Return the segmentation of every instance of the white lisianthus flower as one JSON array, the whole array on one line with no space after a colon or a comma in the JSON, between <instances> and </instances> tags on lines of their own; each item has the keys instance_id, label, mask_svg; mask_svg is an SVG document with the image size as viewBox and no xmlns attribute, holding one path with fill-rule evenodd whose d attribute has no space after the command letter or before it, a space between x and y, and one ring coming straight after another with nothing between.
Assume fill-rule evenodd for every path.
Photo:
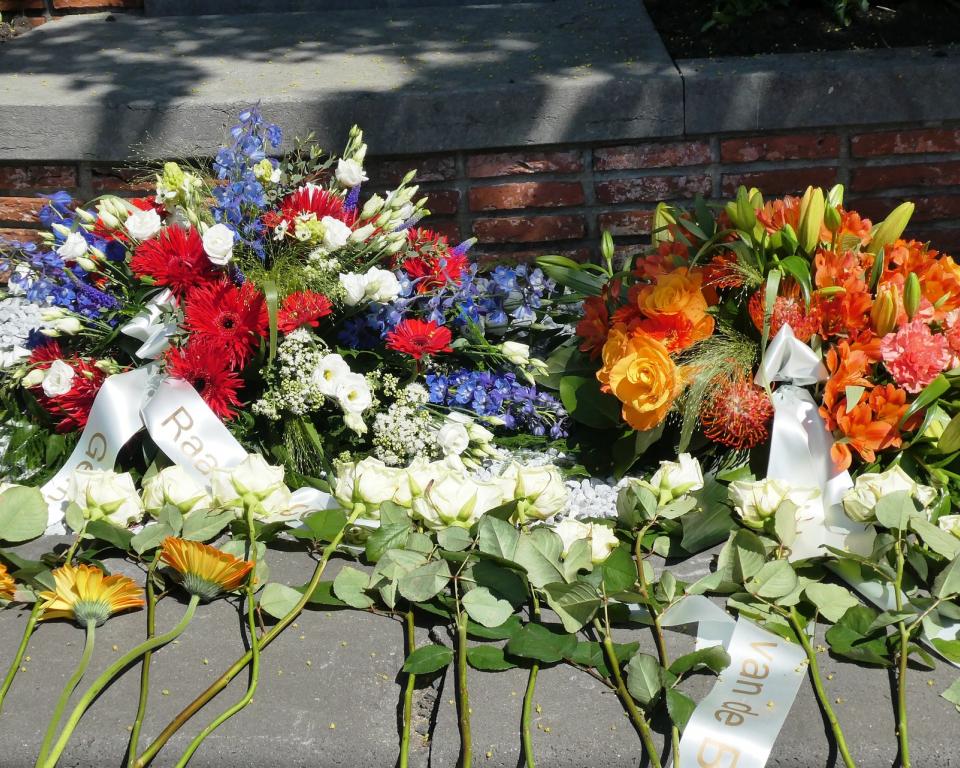
<instances>
[{"instance_id":1,"label":"white lisianthus flower","mask_svg":"<svg viewBox=\"0 0 960 768\"><path fill-rule=\"evenodd\" d=\"M310 374L311 381L324 396L334 396L342 379L351 372L348 364L341 355L335 353L324 356Z\"/></svg>"},{"instance_id":2,"label":"white lisianthus flower","mask_svg":"<svg viewBox=\"0 0 960 768\"><path fill-rule=\"evenodd\" d=\"M940 529L960 539L960 515L946 515L940 517L937 522Z\"/></svg>"},{"instance_id":3,"label":"white lisianthus flower","mask_svg":"<svg viewBox=\"0 0 960 768\"><path fill-rule=\"evenodd\" d=\"M198 483L180 466L174 465L161 470L143 483L143 505L148 512L155 516L167 505L172 505L185 515L197 509L209 509L212 505L212 500L204 488Z\"/></svg>"},{"instance_id":4,"label":"white lisianthus flower","mask_svg":"<svg viewBox=\"0 0 960 768\"><path fill-rule=\"evenodd\" d=\"M366 282L364 275L356 273L341 273L339 276L339 281L344 294L344 303L348 306L355 306L361 303L364 299L366 292Z\"/></svg>"},{"instance_id":5,"label":"white lisianthus flower","mask_svg":"<svg viewBox=\"0 0 960 768\"><path fill-rule=\"evenodd\" d=\"M440 427L437 433L437 443L445 456L455 455L458 456L464 453L470 445L470 437L466 428L463 424L455 421L448 421Z\"/></svg>"},{"instance_id":6,"label":"white lisianthus flower","mask_svg":"<svg viewBox=\"0 0 960 768\"><path fill-rule=\"evenodd\" d=\"M338 219L329 216L325 216L320 220L323 227L323 236L322 243L323 247L329 251L334 251L346 245L349 240L352 231L350 227Z\"/></svg>"},{"instance_id":7,"label":"white lisianthus flower","mask_svg":"<svg viewBox=\"0 0 960 768\"><path fill-rule=\"evenodd\" d=\"M694 491L702 489L704 484L702 471L699 461L687 453L683 453L678 456L678 462L666 461L660 461L660 467L651 478L650 484L660 496L660 503L667 503L672 500Z\"/></svg>"},{"instance_id":8,"label":"white lisianthus flower","mask_svg":"<svg viewBox=\"0 0 960 768\"><path fill-rule=\"evenodd\" d=\"M62 360L55 360L44 373L42 381L42 387L45 395L49 397L54 397L66 394L72 389L74 378L76 374L74 368Z\"/></svg>"},{"instance_id":9,"label":"white lisianthus flower","mask_svg":"<svg viewBox=\"0 0 960 768\"><path fill-rule=\"evenodd\" d=\"M70 232L66 237L65 241L56 249L56 253L65 260L76 260L82 257L87 253L88 247L88 243L82 234L78 232Z\"/></svg>"},{"instance_id":10,"label":"white lisianthus flower","mask_svg":"<svg viewBox=\"0 0 960 768\"><path fill-rule=\"evenodd\" d=\"M568 505L569 492L558 469L551 465L528 467L515 464L504 474L516 480L516 498L521 500L517 512L520 523L528 519L544 520L564 511Z\"/></svg>"},{"instance_id":11,"label":"white lisianthus flower","mask_svg":"<svg viewBox=\"0 0 960 768\"><path fill-rule=\"evenodd\" d=\"M81 508L86 519L91 520L106 518L118 525L126 527L139 521L143 515L143 504L129 473L117 473L111 470L86 469L74 471L69 480L66 497L69 502L75 503Z\"/></svg>"},{"instance_id":12,"label":"white lisianthus flower","mask_svg":"<svg viewBox=\"0 0 960 768\"><path fill-rule=\"evenodd\" d=\"M530 349L528 345L522 343L511 341L506 341L501 344L500 349L502 355L510 362L518 366L526 366L530 361Z\"/></svg>"},{"instance_id":13,"label":"white lisianthus flower","mask_svg":"<svg viewBox=\"0 0 960 768\"><path fill-rule=\"evenodd\" d=\"M735 510L746 526L761 531L768 520L773 520L782 504L791 504L798 508L820 495L820 490L816 488L803 488L795 487L784 481L769 478L758 481L735 481L729 484L728 492Z\"/></svg>"},{"instance_id":14,"label":"white lisianthus flower","mask_svg":"<svg viewBox=\"0 0 960 768\"><path fill-rule=\"evenodd\" d=\"M241 516L246 510L250 510L256 518L262 520L269 516L274 517L280 514L280 506L283 501L283 490L288 498L290 494L283 482L284 470L282 466L269 465L262 455L249 453L245 460L231 468L215 468L211 474L211 493L215 502L223 506L235 508ZM273 496L268 506L266 500Z\"/></svg>"},{"instance_id":15,"label":"white lisianthus flower","mask_svg":"<svg viewBox=\"0 0 960 768\"><path fill-rule=\"evenodd\" d=\"M361 164L353 159L339 159L335 173L337 181L344 187L351 188L359 185L368 179Z\"/></svg>"},{"instance_id":16,"label":"white lisianthus flower","mask_svg":"<svg viewBox=\"0 0 960 768\"><path fill-rule=\"evenodd\" d=\"M203 248L210 262L217 266L224 266L232 259L235 234L229 227L219 222L207 229L202 236Z\"/></svg>"},{"instance_id":17,"label":"white lisianthus flower","mask_svg":"<svg viewBox=\"0 0 960 768\"><path fill-rule=\"evenodd\" d=\"M125 226L129 235L136 240L143 241L152 237L162 228L162 221L157 211L153 209L147 210L138 210L128 216L125 222Z\"/></svg>"},{"instance_id":18,"label":"white lisianthus flower","mask_svg":"<svg viewBox=\"0 0 960 768\"><path fill-rule=\"evenodd\" d=\"M882 497L897 492L909 492L924 508L932 504L937 492L931 487L919 484L904 471L900 466L896 465L881 473L865 473L857 477L853 488L846 493L843 499L844 510L848 517L857 522L873 522L876 518L876 505Z\"/></svg>"},{"instance_id":19,"label":"white lisianthus flower","mask_svg":"<svg viewBox=\"0 0 960 768\"><path fill-rule=\"evenodd\" d=\"M367 224L352 231L349 239L352 242L364 242L374 234L376 227L372 224Z\"/></svg>"},{"instance_id":20,"label":"white lisianthus flower","mask_svg":"<svg viewBox=\"0 0 960 768\"><path fill-rule=\"evenodd\" d=\"M351 372L342 375L336 388L335 395L341 407L345 413L360 414L372 405L372 391L364 376L358 373Z\"/></svg>"},{"instance_id":21,"label":"white lisianthus flower","mask_svg":"<svg viewBox=\"0 0 960 768\"><path fill-rule=\"evenodd\" d=\"M21 380L21 386L27 389L38 386L42 383L45 377L45 371L38 368L34 368L27 373Z\"/></svg>"},{"instance_id":22,"label":"white lisianthus flower","mask_svg":"<svg viewBox=\"0 0 960 768\"><path fill-rule=\"evenodd\" d=\"M362 208L360 216L360 220L367 220L378 214L384 206L385 202L384 198L374 193L367 201Z\"/></svg>"},{"instance_id":23,"label":"white lisianthus flower","mask_svg":"<svg viewBox=\"0 0 960 768\"><path fill-rule=\"evenodd\" d=\"M573 518L566 518L553 526L552 529L561 539L563 543L562 557L566 558L569 554L572 547L578 540L589 539L591 532L591 525L582 522Z\"/></svg>"},{"instance_id":24,"label":"white lisianthus flower","mask_svg":"<svg viewBox=\"0 0 960 768\"><path fill-rule=\"evenodd\" d=\"M374 268L365 275L365 298L373 302L386 303L396 298L401 293L401 285L396 275L392 271Z\"/></svg>"}]
</instances>

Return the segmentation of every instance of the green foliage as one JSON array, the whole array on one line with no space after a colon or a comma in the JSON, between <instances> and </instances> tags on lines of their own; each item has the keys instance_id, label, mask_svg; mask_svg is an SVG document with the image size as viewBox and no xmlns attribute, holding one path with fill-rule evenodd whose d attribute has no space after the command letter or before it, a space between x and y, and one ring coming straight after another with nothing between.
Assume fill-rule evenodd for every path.
<instances>
[{"instance_id":1,"label":"green foliage","mask_svg":"<svg viewBox=\"0 0 960 768\"><path fill-rule=\"evenodd\" d=\"M725 30L733 25L740 19L770 12L775 8L782 8L797 4L794 0L715 0L711 19L703 26L704 31L713 27ZM857 12L865 12L869 10L871 0L822 0L823 6L831 12L838 22L847 25L853 22Z\"/></svg>"}]
</instances>

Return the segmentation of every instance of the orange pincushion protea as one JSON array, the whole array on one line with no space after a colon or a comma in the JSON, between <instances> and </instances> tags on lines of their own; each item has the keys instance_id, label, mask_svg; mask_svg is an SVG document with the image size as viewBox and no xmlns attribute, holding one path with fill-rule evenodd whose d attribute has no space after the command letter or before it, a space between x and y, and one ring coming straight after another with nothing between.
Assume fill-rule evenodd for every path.
<instances>
[{"instance_id":1,"label":"orange pincushion protea","mask_svg":"<svg viewBox=\"0 0 960 768\"><path fill-rule=\"evenodd\" d=\"M820 326L819 317L814 307L807 308L797 285L790 282L784 292L775 299L770 322L770 338L774 337L785 324L789 324L798 340L807 343ZM764 319L764 292L761 288L752 295L748 304L748 312L757 330L762 332Z\"/></svg>"},{"instance_id":2,"label":"orange pincushion protea","mask_svg":"<svg viewBox=\"0 0 960 768\"><path fill-rule=\"evenodd\" d=\"M41 618L45 620L61 618L73 619L82 627L92 621L99 625L105 622L110 615L124 610L142 608L145 604L142 591L131 578L118 574L108 576L99 568L84 564L76 565L67 564L52 571L55 582L55 591L41 591L38 596L43 601Z\"/></svg>"},{"instance_id":3,"label":"orange pincushion protea","mask_svg":"<svg viewBox=\"0 0 960 768\"><path fill-rule=\"evenodd\" d=\"M749 449L766 442L769 437L769 430L773 415L773 405L766 391L752 382L741 373L719 384L701 412L700 417L704 432L710 440L735 449Z\"/></svg>"},{"instance_id":4,"label":"orange pincushion protea","mask_svg":"<svg viewBox=\"0 0 960 768\"><path fill-rule=\"evenodd\" d=\"M5 565L0 562L0 599L5 600L12 600L15 592L15 581L9 574Z\"/></svg>"},{"instance_id":5,"label":"orange pincushion protea","mask_svg":"<svg viewBox=\"0 0 960 768\"><path fill-rule=\"evenodd\" d=\"M222 592L235 590L242 584L253 567L253 563L236 557L206 544L168 536L161 545L161 560L175 569L181 575L184 588L191 594L199 596L202 600L210 600L216 597Z\"/></svg>"}]
</instances>

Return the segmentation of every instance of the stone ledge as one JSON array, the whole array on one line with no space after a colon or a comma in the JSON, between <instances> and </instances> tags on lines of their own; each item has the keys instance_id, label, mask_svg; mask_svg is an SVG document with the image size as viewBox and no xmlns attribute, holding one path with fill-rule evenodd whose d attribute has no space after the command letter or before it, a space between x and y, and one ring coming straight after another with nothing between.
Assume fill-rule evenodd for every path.
<instances>
[{"instance_id":1,"label":"stone ledge","mask_svg":"<svg viewBox=\"0 0 960 768\"><path fill-rule=\"evenodd\" d=\"M213 734L190 763L197 768L315 767L363 768L395 765L398 747L397 712L402 693L398 673L403 661L402 626L386 618L354 611L307 610L263 655L261 681L253 704ZM551 768L635 768L641 758L640 744L614 695L584 673L562 665L542 670L535 699L541 706L533 733L538 763ZM224 600L202 607L181 639L154 655L149 706L143 734L144 744L242 653L239 613ZM32 767L52 705L79 657L83 632L65 621L41 625L27 651L30 658L8 697L0 724L0 762L4 768ZM841 700L836 707L857 764L865 768L886 768L895 762L896 744L889 678L885 671L836 662L824 654L821 661L829 692ZM470 670L470 685L476 764L491 768L515 768L519 763L519 722L526 672L481 673ZM77 729L61 764L73 768L109 768L123 764L130 721L136 710L139 673L132 668L101 696ZM911 742L914 764L926 768L950 768L956 760L955 709L938 695L955 678L955 671L943 663L933 672L913 670L910 678ZM411 768L455 766L459 741L450 675L418 688ZM812 689L806 679L768 762L770 768L825 768L840 764L830 747ZM97 648L87 683L119 653L142 640L144 613L139 612L110 619L97 633ZM246 680L241 676L178 735L153 765L171 767L197 730L242 695ZM313 564L302 552L269 551L270 579L295 586L307 581ZM0 648L13 650L21 635L26 611L0 611ZM173 596L159 603L157 628L172 627L184 609ZM704 572L705 557L672 567L677 576L691 581ZM655 652L648 629L621 629L617 641L639 640L646 651ZM699 701L712 684L712 678L701 674L691 679L685 690ZM59 540L42 539L15 550L28 558L49 550ZM671 633L667 643L677 654L692 649L692 638ZM107 561L110 568L142 580L142 574L128 563ZM419 643L429 642L426 627L419 628ZM326 578L333 578L339 565L333 562ZM657 723L660 744L665 724Z\"/></svg>"}]
</instances>

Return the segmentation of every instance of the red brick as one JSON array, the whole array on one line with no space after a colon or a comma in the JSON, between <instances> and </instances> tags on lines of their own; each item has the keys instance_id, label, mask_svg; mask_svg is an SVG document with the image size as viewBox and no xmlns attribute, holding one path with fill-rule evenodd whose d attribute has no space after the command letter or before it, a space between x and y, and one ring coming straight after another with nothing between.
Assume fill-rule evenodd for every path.
<instances>
[{"instance_id":1,"label":"red brick","mask_svg":"<svg viewBox=\"0 0 960 768\"><path fill-rule=\"evenodd\" d=\"M37 229L26 229L4 228L0 227L0 240L27 241L39 242L40 238L41 230Z\"/></svg>"},{"instance_id":2,"label":"red brick","mask_svg":"<svg viewBox=\"0 0 960 768\"><path fill-rule=\"evenodd\" d=\"M428 198L427 207L433 215L449 215L454 214L459 210L460 194L459 190L431 190L425 191Z\"/></svg>"},{"instance_id":3,"label":"red brick","mask_svg":"<svg viewBox=\"0 0 960 768\"><path fill-rule=\"evenodd\" d=\"M526 250L471 250L471 256L480 264L485 267L504 264L529 263L544 255L561 255L579 262L589 261L593 255L589 248L566 249L549 246Z\"/></svg>"},{"instance_id":4,"label":"red brick","mask_svg":"<svg viewBox=\"0 0 960 768\"><path fill-rule=\"evenodd\" d=\"M155 176L147 175L142 171L129 168L93 168L91 172L91 184L95 193L102 194L106 193L123 196L136 196L154 194L156 186Z\"/></svg>"},{"instance_id":5,"label":"red brick","mask_svg":"<svg viewBox=\"0 0 960 768\"><path fill-rule=\"evenodd\" d=\"M474 211L485 211L543 207L559 207L580 205L584 204L584 194L580 182L564 182L548 181L546 182L524 182L471 188L469 193L470 209Z\"/></svg>"},{"instance_id":6,"label":"red brick","mask_svg":"<svg viewBox=\"0 0 960 768\"><path fill-rule=\"evenodd\" d=\"M917 229L908 226L907 235L911 238L924 242L929 242L932 249L960 257L960 227L937 229L925 228Z\"/></svg>"},{"instance_id":7,"label":"red brick","mask_svg":"<svg viewBox=\"0 0 960 768\"><path fill-rule=\"evenodd\" d=\"M425 157L389 160L372 160L367 163L366 170L373 184L384 185L397 185L409 171L416 169L415 183L450 180L456 178L456 165L454 156L433 156Z\"/></svg>"},{"instance_id":8,"label":"red brick","mask_svg":"<svg viewBox=\"0 0 960 768\"><path fill-rule=\"evenodd\" d=\"M756 187L766 196L796 193L802 192L809 186L829 187L836 183L837 169L829 167L761 171L735 174L724 174L722 178L722 191L724 195L734 194L739 186Z\"/></svg>"},{"instance_id":9,"label":"red brick","mask_svg":"<svg viewBox=\"0 0 960 768\"><path fill-rule=\"evenodd\" d=\"M851 139L851 149L854 157L866 157L884 155L896 155L924 153L960 152L960 128L956 129L920 129L900 131L890 131L857 135Z\"/></svg>"},{"instance_id":10,"label":"red brick","mask_svg":"<svg viewBox=\"0 0 960 768\"><path fill-rule=\"evenodd\" d=\"M583 215L551 215L536 217L510 217L479 219L473 223L473 233L482 243L533 242L547 242L581 238L585 235L586 227Z\"/></svg>"},{"instance_id":11,"label":"red brick","mask_svg":"<svg viewBox=\"0 0 960 768\"><path fill-rule=\"evenodd\" d=\"M596 197L603 204L614 204L630 202L656 202L669 199L693 197L697 194L709 195L712 190L711 176L698 174L671 176L652 176L624 179L614 179L595 183Z\"/></svg>"},{"instance_id":12,"label":"red brick","mask_svg":"<svg viewBox=\"0 0 960 768\"><path fill-rule=\"evenodd\" d=\"M923 222L956 219L960 219L960 195L942 195L938 196L909 197L917 205L910 222ZM855 210L875 223L883 220L904 199L897 197L873 197L847 200L847 204L851 210Z\"/></svg>"},{"instance_id":13,"label":"red brick","mask_svg":"<svg viewBox=\"0 0 960 768\"><path fill-rule=\"evenodd\" d=\"M0 167L0 190L9 190L50 191L77 187L77 178L76 167L69 165L8 165Z\"/></svg>"},{"instance_id":14,"label":"red brick","mask_svg":"<svg viewBox=\"0 0 960 768\"><path fill-rule=\"evenodd\" d=\"M42 0L0 0L0 11L44 10L44 4Z\"/></svg>"},{"instance_id":15,"label":"red brick","mask_svg":"<svg viewBox=\"0 0 960 768\"><path fill-rule=\"evenodd\" d=\"M544 152L516 152L474 155L467 159L467 173L470 178L488 178L549 172L558 173L575 173L583 170L581 152L574 150L568 151Z\"/></svg>"},{"instance_id":16,"label":"red brick","mask_svg":"<svg viewBox=\"0 0 960 768\"><path fill-rule=\"evenodd\" d=\"M34 197L0 197L0 221L16 223L36 223L39 210L46 204L46 199Z\"/></svg>"},{"instance_id":17,"label":"red brick","mask_svg":"<svg viewBox=\"0 0 960 768\"><path fill-rule=\"evenodd\" d=\"M943 186L960 184L960 160L951 162L865 167L853 169L851 173L851 190L862 191L907 187Z\"/></svg>"},{"instance_id":18,"label":"red brick","mask_svg":"<svg viewBox=\"0 0 960 768\"><path fill-rule=\"evenodd\" d=\"M762 136L726 139L721 142L720 154L722 162L727 163L829 158L838 156L840 147L840 137L835 134L802 134L786 136Z\"/></svg>"},{"instance_id":19,"label":"red brick","mask_svg":"<svg viewBox=\"0 0 960 768\"><path fill-rule=\"evenodd\" d=\"M428 228L446 237L450 243L457 244L462 240L461 232L459 226L455 221L429 218L425 223Z\"/></svg>"},{"instance_id":20,"label":"red brick","mask_svg":"<svg viewBox=\"0 0 960 768\"><path fill-rule=\"evenodd\" d=\"M676 167L703 164L711 162L711 153L709 143L702 141L655 143L599 148L593 151L593 168L598 171L668 167Z\"/></svg>"},{"instance_id":21,"label":"red brick","mask_svg":"<svg viewBox=\"0 0 960 768\"><path fill-rule=\"evenodd\" d=\"M598 217L598 226L601 231L607 230L614 236L646 235L650 233L652 224L653 212L645 210L632 210L601 213Z\"/></svg>"},{"instance_id":22,"label":"red brick","mask_svg":"<svg viewBox=\"0 0 960 768\"><path fill-rule=\"evenodd\" d=\"M143 4L142 0L54 0L54 7L57 9L86 9L109 8L142 8Z\"/></svg>"}]
</instances>

